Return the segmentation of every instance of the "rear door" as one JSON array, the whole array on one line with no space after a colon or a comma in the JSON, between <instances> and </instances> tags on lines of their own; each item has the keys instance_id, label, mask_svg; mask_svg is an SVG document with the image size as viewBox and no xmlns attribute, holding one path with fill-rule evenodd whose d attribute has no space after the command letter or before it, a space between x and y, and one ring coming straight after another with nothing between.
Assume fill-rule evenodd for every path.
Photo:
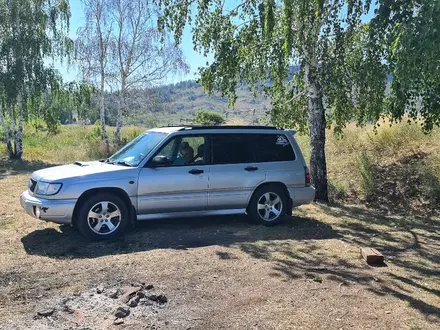
<instances>
[{"instance_id":1,"label":"rear door","mask_svg":"<svg viewBox=\"0 0 440 330\"><path fill-rule=\"evenodd\" d=\"M246 208L249 199L255 188L261 183L265 181L265 173L263 164L257 163L255 146L259 136L255 134L231 134L223 133L211 135L211 144L212 156L210 170L208 204L209 209L239 209Z\"/></svg>"},{"instance_id":2,"label":"rear door","mask_svg":"<svg viewBox=\"0 0 440 330\"><path fill-rule=\"evenodd\" d=\"M303 162L295 154L292 144L289 140L288 136L282 132L278 133L262 134L258 137L257 146L257 159L265 168L267 182L280 182L285 184L289 191L293 188L300 187L304 187L305 183L305 171Z\"/></svg>"}]
</instances>

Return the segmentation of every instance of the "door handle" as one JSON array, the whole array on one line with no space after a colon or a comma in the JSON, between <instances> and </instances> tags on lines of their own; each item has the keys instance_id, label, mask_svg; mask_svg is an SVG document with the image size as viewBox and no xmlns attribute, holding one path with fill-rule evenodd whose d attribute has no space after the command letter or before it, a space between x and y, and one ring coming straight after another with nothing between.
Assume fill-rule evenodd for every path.
<instances>
[{"instance_id":1,"label":"door handle","mask_svg":"<svg viewBox=\"0 0 440 330\"><path fill-rule=\"evenodd\" d=\"M258 169L258 167L254 166L249 166L247 167L243 170L248 171L250 172L251 171L257 171Z\"/></svg>"},{"instance_id":2,"label":"door handle","mask_svg":"<svg viewBox=\"0 0 440 330\"><path fill-rule=\"evenodd\" d=\"M204 173L204 170L198 169L193 169L189 171L189 173L195 175L199 174Z\"/></svg>"}]
</instances>

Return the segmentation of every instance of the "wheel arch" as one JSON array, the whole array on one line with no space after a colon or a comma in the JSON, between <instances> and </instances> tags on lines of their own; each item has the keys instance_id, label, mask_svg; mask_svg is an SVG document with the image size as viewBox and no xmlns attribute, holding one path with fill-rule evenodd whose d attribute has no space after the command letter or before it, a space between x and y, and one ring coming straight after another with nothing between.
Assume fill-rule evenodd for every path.
<instances>
[{"instance_id":1,"label":"wheel arch","mask_svg":"<svg viewBox=\"0 0 440 330\"><path fill-rule=\"evenodd\" d=\"M130 198L126 191L120 188L114 187L102 187L98 188L94 188L87 190L81 194L76 203L74 209L72 217L72 225L75 226L81 206L88 197L100 193L109 193L114 194L122 199L126 205L128 210L130 213L130 219L133 221L135 213L135 210Z\"/></svg>"}]
</instances>

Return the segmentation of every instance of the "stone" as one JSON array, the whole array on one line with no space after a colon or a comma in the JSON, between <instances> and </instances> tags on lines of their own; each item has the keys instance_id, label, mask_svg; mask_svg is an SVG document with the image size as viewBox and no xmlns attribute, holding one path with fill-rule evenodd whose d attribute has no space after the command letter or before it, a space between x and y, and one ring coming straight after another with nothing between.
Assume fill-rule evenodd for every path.
<instances>
[{"instance_id":1,"label":"stone","mask_svg":"<svg viewBox=\"0 0 440 330\"><path fill-rule=\"evenodd\" d=\"M168 300L166 296L162 294L160 295L150 295L148 298L153 301L157 302L161 304L165 304Z\"/></svg>"},{"instance_id":2,"label":"stone","mask_svg":"<svg viewBox=\"0 0 440 330\"><path fill-rule=\"evenodd\" d=\"M99 286L96 288L96 292L99 294L100 294L104 292L104 287L103 286Z\"/></svg>"},{"instance_id":3,"label":"stone","mask_svg":"<svg viewBox=\"0 0 440 330\"><path fill-rule=\"evenodd\" d=\"M132 297L127 304L130 307L136 307L139 303L140 298L137 294L136 296Z\"/></svg>"},{"instance_id":4,"label":"stone","mask_svg":"<svg viewBox=\"0 0 440 330\"><path fill-rule=\"evenodd\" d=\"M142 291L138 291L136 294L136 296L138 296L140 298L146 298L146 294Z\"/></svg>"},{"instance_id":5,"label":"stone","mask_svg":"<svg viewBox=\"0 0 440 330\"><path fill-rule=\"evenodd\" d=\"M150 290L154 288L155 287L151 284L147 285L145 288L146 290Z\"/></svg>"},{"instance_id":6,"label":"stone","mask_svg":"<svg viewBox=\"0 0 440 330\"><path fill-rule=\"evenodd\" d=\"M63 311L67 313L72 314L76 311L66 304L65 304L63 308L64 308Z\"/></svg>"},{"instance_id":7,"label":"stone","mask_svg":"<svg viewBox=\"0 0 440 330\"><path fill-rule=\"evenodd\" d=\"M55 309L53 308L49 308L51 309L47 309L40 311L38 311L37 314L39 316L46 317L50 316L54 313Z\"/></svg>"},{"instance_id":8,"label":"stone","mask_svg":"<svg viewBox=\"0 0 440 330\"><path fill-rule=\"evenodd\" d=\"M138 286L134 287L130 286L131 287L126 287L122 288L122 295L121 297L124 303L126 303L130 300L132 296L142 289L142 287Z\"/></svg>"},{"instance_id":9,"label":"stone","mask_svg":"<svg viewBox=\"0 0 440 330\"><path fill-rule=\"evenodd\" d=\"M130 309L125 307L118 307L115 312L114 315L116 318L123 318L127 317L130 313Z\"/></svg>"},{"instance_id":10,"label":"stone","mask_svg":"<svg viewBox=\"0 0 440 330\"><path fill-rule=\"evenodd\" d=\"M113 324L116 325L120 325L124 323L124 320L120 318L118 318L114 320Z\"/></svg>"},{"instance_id":11,"label":"stone","mask_svg":"<svg viewBox=\"0 0 440 330\"><path fill-rule=\"evenodd\" d=\"M108 295L108 297L113 299L117 299L119 295L119 291L116 289L111 291L110 291Z\"/></svg>"}]
</instances>

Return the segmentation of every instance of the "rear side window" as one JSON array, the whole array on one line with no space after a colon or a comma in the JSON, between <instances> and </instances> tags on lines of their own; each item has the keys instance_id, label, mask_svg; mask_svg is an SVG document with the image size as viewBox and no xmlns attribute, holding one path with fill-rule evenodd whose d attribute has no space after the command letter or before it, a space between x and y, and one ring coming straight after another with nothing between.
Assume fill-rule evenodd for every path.
<instances>
[{"instance_id":1,"label":"rear side window","mask_svg":"<svg viewBox=\"0 0 440 330\"><path fill-rule=\"evenodd\" d=\"M257 135L243 134L221 134L212 136L213 164L227 164L250 163L256 162L254 147L256 145L258 137Z\"/></svg>"},{"instance_id":2,"label":"rear side window","mask_svg":"<svg viewBox=\"0 0 440 330\"><path fill-rule=\"evenodd\" d=\"M266 162L289 161L293 161L296 157L290 142L286 136L282 134L263 134L258 137L258 141L257 152L259 162Z\"/></svg>"}]
</instances>

